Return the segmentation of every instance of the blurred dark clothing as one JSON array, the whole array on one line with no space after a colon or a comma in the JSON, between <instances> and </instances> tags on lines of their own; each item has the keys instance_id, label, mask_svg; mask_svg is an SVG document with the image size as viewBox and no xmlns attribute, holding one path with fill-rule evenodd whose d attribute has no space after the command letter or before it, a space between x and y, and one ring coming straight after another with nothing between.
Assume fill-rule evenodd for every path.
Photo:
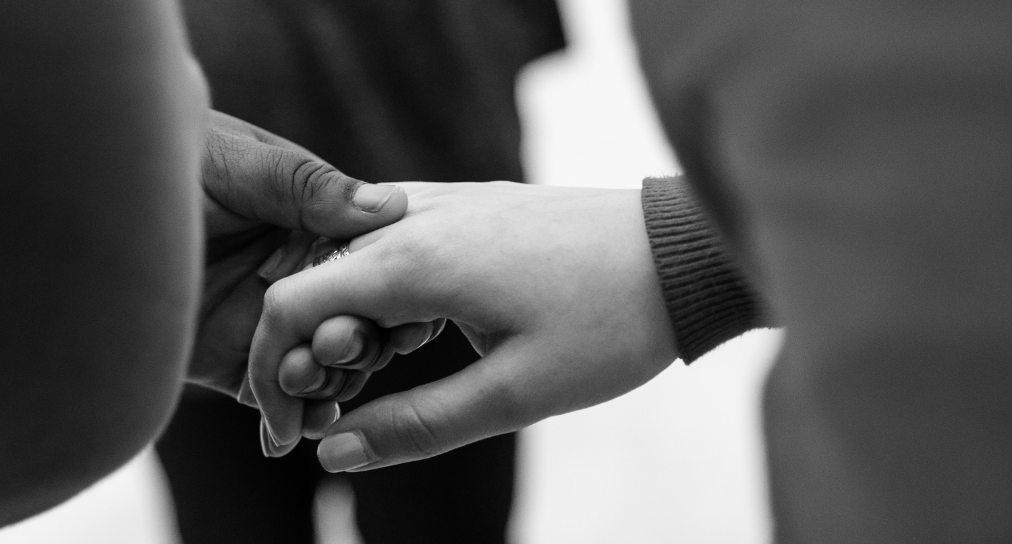
<instances>
[{"instance_id":1,"label":"blurred dark clothing","mask_svg":"<svg viewBox=\"0 0 1012 544\"><path fill-rule=\"evenodd\" d=\"M945 2L805 0L635 0L632 13L643 65L662 119L688 177L754 284L766 295L775 320L786 327L785 347L766 385L764 412L776 541L780 543L1012 543L1012 182L1012 3L1007 1Z\"/></svg>"},{"instance_id":2,"label":"blurred dark clothing","mask_svg":"<svg viewBox=\"0 0 1012 544\"><path fill-rule=\"evenodd\" d=\"M565 44L554 0L187 0L183 1L195 51L211 83L213 107L288 138L313 151L349 175L373 182L416 180L447 181L503 179L520 182L523 177L519 155L520 130L514 97L515 77L523 65L537 57L560 49Z\"/></svg>"},{"instance_id":3,"label":"blurred dark clothing","mask_svg":"<svg viewBox=\"0 0 1012 544\"><path fill-rule=\"evenodd\" d=\"M526 62L564 47L558 10L552 0L183 0L191 41L210 83L214 107L300 144L350 175L372 182L423 180L444 182L503 179L522 182L519 123L514 94L516 74ZM157 448L172 488L182 536L185 543L313 542L312 499L318 479L324 476L315 458L315 443L304 443L285 459L264 459L260 453L257 412L212 393L190 389ZM356 493L358 522L367 544L431 542L504 543L513 490L515 435L495 437L433 459L370 472L347 475ZM457 328L450 326L436 341L408 357L397 357L384 371L374 374L359 398L343 406L346 410L373 398L439 379L473 362L478 358Z\"/></svg>"}]
</instances>

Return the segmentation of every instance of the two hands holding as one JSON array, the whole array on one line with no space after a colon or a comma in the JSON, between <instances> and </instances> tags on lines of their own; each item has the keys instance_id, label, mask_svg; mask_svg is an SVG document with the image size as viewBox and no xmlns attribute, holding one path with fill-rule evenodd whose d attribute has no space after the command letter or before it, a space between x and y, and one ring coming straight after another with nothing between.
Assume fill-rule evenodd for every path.
<instances>
[{"instance_id":1,"label":"two hands holding","mask_svg":"<svg viewBox=\"0 0 1012 544\"><path fill-rule=\"evenodd\" d=\"M291 450L302 437L320 439L319 460L329 471L364 470L430 457L483 438L520 429L545 418L597 404L626 393L654 377L678 356L644 227L639 191L553 188L505 183L411 183L368 185L344 175L296 145L230 117L212 113L203 168L207 238L207 263L199 332L189 374L190 380L226 393L262 411L261 439L266 455L279 456ZM447 318L457 324L482 358L460 372L424 386L374 400L341 417L335 402L354 397L372 372L382 369L395 354L413 351L436 336ZM320 251L317 237L349 241L350 255L307 268Z\"/></svg>"}]
</instances>

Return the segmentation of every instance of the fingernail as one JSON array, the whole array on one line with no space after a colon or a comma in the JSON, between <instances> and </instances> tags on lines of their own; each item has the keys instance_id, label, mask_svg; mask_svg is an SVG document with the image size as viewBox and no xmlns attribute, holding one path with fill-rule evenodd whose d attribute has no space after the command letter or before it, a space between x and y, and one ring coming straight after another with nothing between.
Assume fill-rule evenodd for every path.
<instances>
[{"instance_id":1,"label":"fingernail","mask_svg":"<svg viewBox=\"0 0 1012 544\"><path fill-rule=\"evenodd\" d=\"M261 419L260 426L260 438L263 454L266 457L272 457L271 453L270 442L270 438L267 430L266 425L263 419Z\"/></svg>"},{"instance_id":2,"label":"fingernail","mask_svg":"<svg viewBox=\"0 0 1012 544\"><path fill-rule=\"evenodd\" d=\"M332 424L338 420L341 417L342 413L339 402L335 402L334 404L335 408L335 413L333 421L330 423Z\"/></svg>"},{"instance_id":3,"label":"fingernail","mask_svg":"<svg viewBox=\"0 0 1012 544\"><path fill-rule=\"evenodd\" d=\"M327 378L327 374L326 370L322 368L318 370L313 382L308 386L303 389L299 394L306 394L314 392L320 389L325 383Z\"/></svg>"},{"instance_id":4,"label":"fingernail","mask_svg":"<svg viewBox=\"0 0 1012 544\"><path fill-rule=\"evenodd\" d=\"M363 183L356 191L353 197L353 204L359 209L363 211L373 213L379 211L387 201L396 188L396 187L388 185L379 185Z\"/></svg>"},{"instance_id":5,"label":"fingernail","mask_svg":"<svg viewBox=\"0 0 1012 544\"><path fill-rule=\"evenodd\" d=\"M287 253L286 246L282 246L275 251L257 270L257 275L262 279L270 281L273 275L284 259Z\"/></svg>"},{"instance_id":6,"label":"fingernail","mask_svg":"<svg viewBox=\"0 0 1012 544\"><path fill-rule=\"evenodd\" d=\"M294 447L294 443L289 443L285 445L281 445L270 430L262 416L261 421L261 433L260 431L261 444L265 457L275 458L283 456Z\"/></svg>"},{"instance_id":7,"label":"fingernail","mask_svg":"<svg viewBox=\"0 0 1012 544\"><path fill-rule=\"evenodd\" d=\"M318 459L325 470L334 473L354 469L365 465L369 463L361 440L357 434L348 432L335 435L327 438L320 442L318 449Z\"/></svg>"},{"instance_id":8,"label":"fingernail","mask_svg":"<svg viewBox=\"0 0 1012 544\"><path fill-rule=\"evenodd\" d=\"M250 383L248 379L244 379L240 387L237 397L238 402L247 406L257 408L258 404L254 395L251 389Z\"/></svg>"},{"instance_id":9,"label":"fingernail","mask_svg":"<svg viewBox=\"0 0 1012 544\"><path fill-rule=\"evenodd\" d=\"M343 364L351 362L357 359L362 354L364 347L364 340L363 335L359 332L355 332L346 350L346 354L333 363L336 364Z\"/></svg>"}]
</instances>

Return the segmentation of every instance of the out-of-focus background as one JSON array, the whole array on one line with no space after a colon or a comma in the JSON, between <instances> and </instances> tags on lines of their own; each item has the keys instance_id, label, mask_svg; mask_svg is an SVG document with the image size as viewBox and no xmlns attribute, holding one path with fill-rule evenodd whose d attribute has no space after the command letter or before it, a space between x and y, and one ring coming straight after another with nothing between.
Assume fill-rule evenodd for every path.
<instances>
[{"instance_id":1,"label":"out-of-focus background","mask_svg":"<svg viewBox=\"0 0 1012 544\"><path fill-rule=\"evenodd\" d=\"M644 387L610 403L542 422L522 433L518 490L510 533L514 544L668 543L673 542L763 544L769 541L770 523L766 505L759 409L761 384L781 339L776 331L758 331L736 339L687 367L678 362ZM638 187L643 177L677 173L677 164L654 117L636 61L622 0L559 0L570 44L566 52L532 64L518 83L525 131L525 161L530 181L542 184L608 187ZM172 522L172 507L156 457L147 451L124 468L75 499L43 515L0 532L0 544L31 543L175 544L179 541ZM344 487L325 490L317 506L321 544L356 544L358 540L350 520L353 501Z\"/></svg>"}]
</instances>

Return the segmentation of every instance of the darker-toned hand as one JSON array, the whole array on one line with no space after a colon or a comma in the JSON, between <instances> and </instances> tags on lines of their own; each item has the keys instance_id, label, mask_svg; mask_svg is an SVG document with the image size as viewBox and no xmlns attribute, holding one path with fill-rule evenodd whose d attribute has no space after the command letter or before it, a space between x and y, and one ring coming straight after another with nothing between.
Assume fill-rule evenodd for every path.
<instances>
[{"instance_id":1,"label":"darker-toned hand","mask_svg":"<svg viewBox=\"0 0 1012 544\"><path fill-rule=\"evenodd\" d=\"M300 146L228 115L211 111L202 168L207 245L204 289L197 336L188 375L190 381L236 397L255 407L255 401L249 393L246 375L249 347L261 313L264 294L270 283L261 277L281 277L296 270L284 270L302 259L290 252L306 251L317 236L348 239L394 222L403 216L407 203L404 191L392 186L371 185L347 176ZM367 335L378 329L365 321L353 319L346 324L350 329L360 327Z\"/></svg>"}]
</instances>

